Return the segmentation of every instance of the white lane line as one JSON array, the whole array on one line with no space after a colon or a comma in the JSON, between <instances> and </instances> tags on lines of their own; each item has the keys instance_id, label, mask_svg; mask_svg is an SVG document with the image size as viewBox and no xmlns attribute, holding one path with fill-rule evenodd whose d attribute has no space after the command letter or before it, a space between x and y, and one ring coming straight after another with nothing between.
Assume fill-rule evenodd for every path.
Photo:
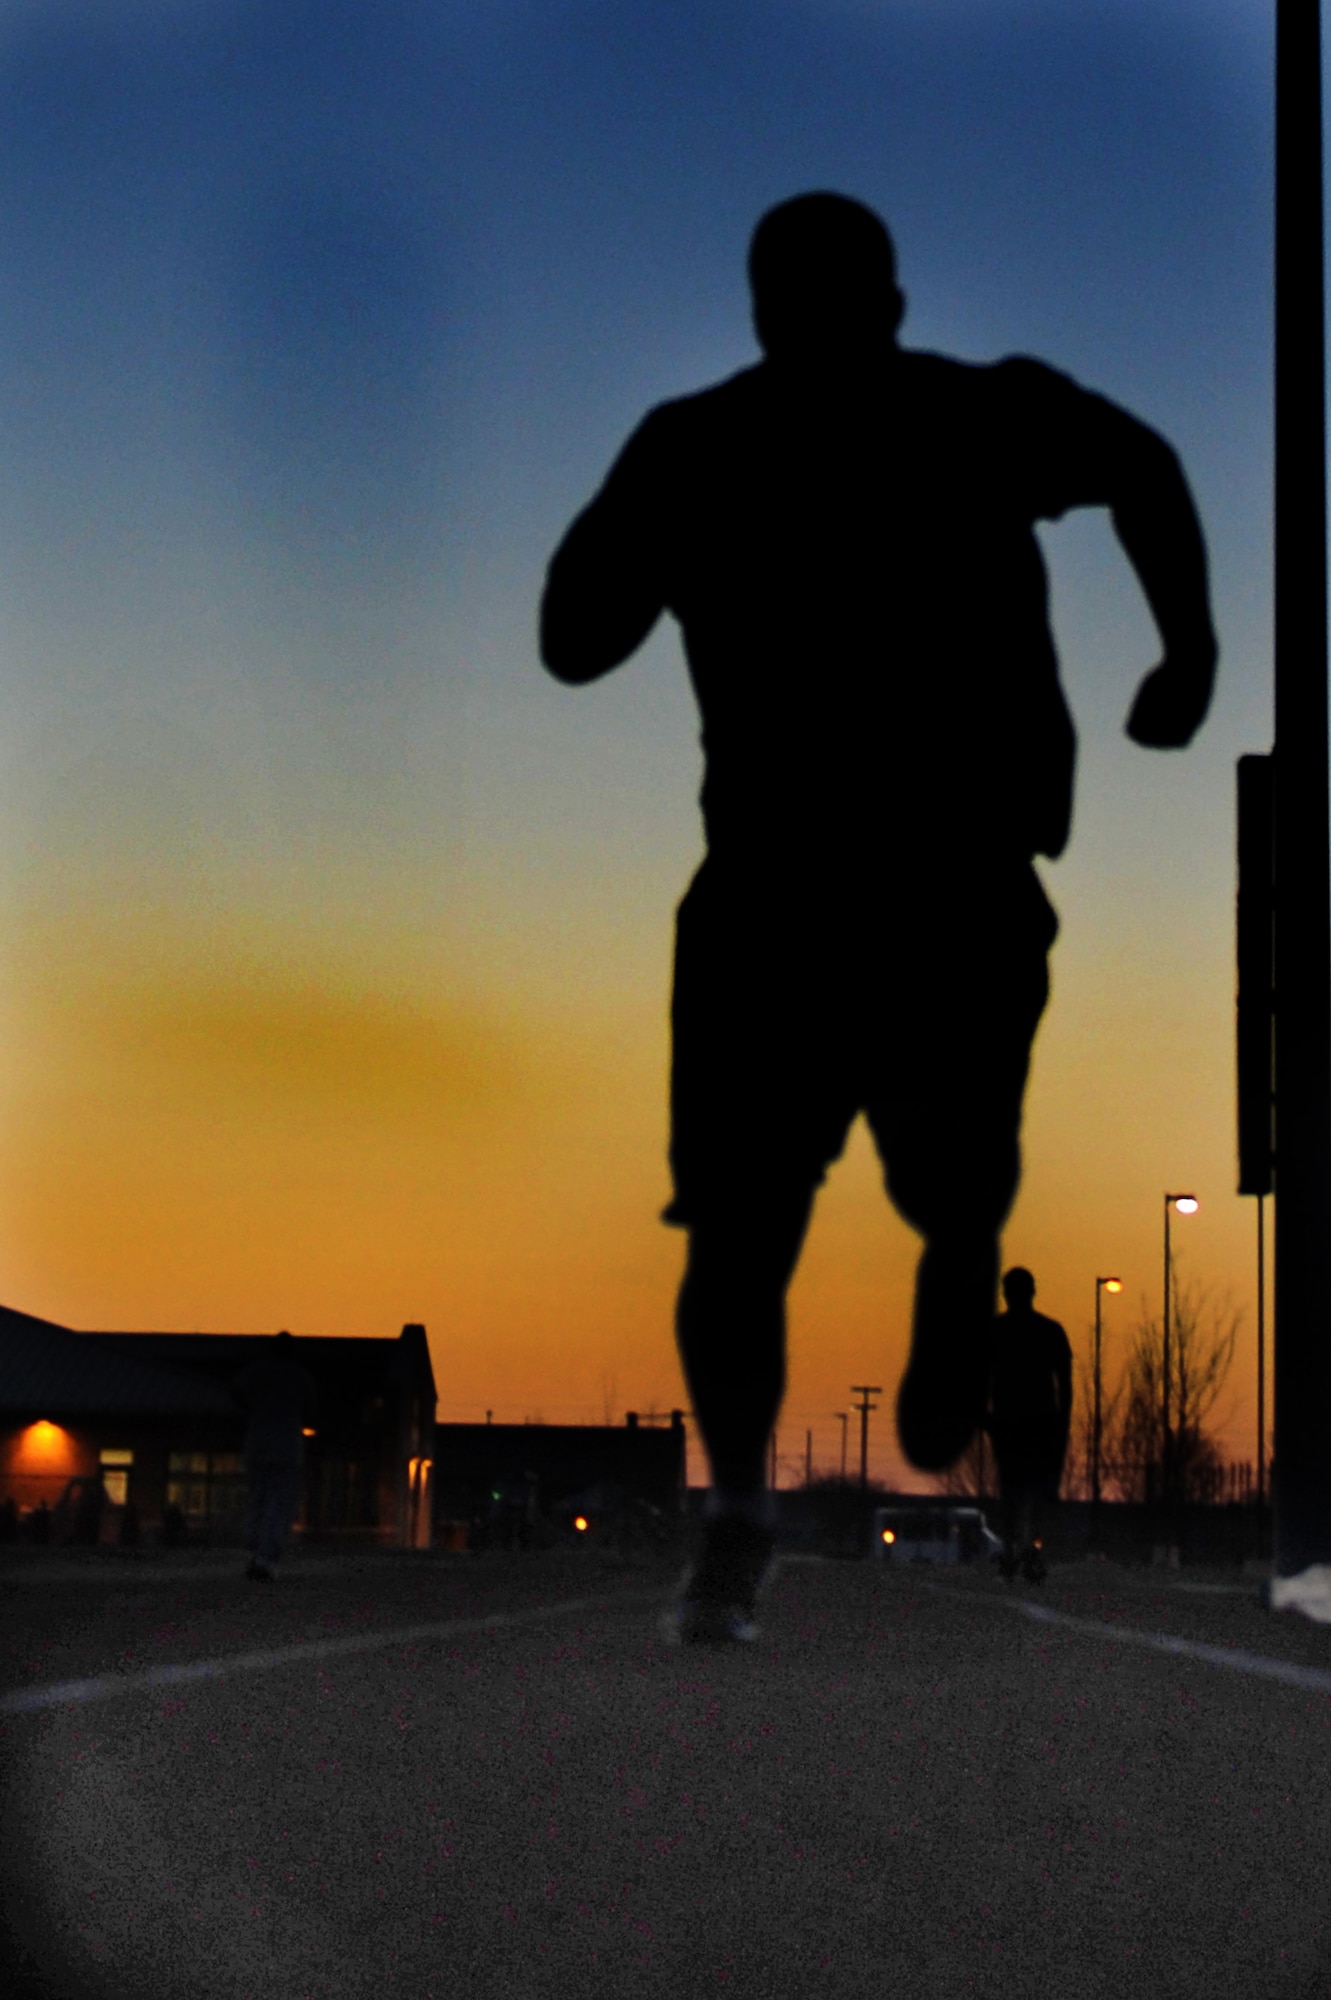
<instances>
[{"instance_id":1,"label":"white lane line","mask_svg":"<svg viewBox=\"0 0 1331 2000\"><path fill-rule=\"evenodd\" d=\"M0 1714L17 1714L74 1703L85 1703L149 1689L273 1669L284 1665L530 1625L581 1612L597 1612L660 1599L660 1590L625 1592L611 1598L581 1598L522 1610L303 1642L268 1650L158 1666L134 1672L99 1676L16 1690L0 1696Z\"/></svg>"},{"instance_id":2,"label":"white lane line","mask_svg":"<svg viewBox=\"0 0 1331 2000\"><path fill-rule=\"evenodd\" d=\"M1305 1666L1242 1649L1217 1646L1165 1633L1143 1631L1056 1611L1048 1605L1014 1597L1000 1598L952 1590L935 1583L926 1586L938 1594L1017 1609L1035 1622L1059 1626L1087 1635L1193 1659L1246 1674L1274 1680L1313 1691L1331 1693L1331 1670Z\"/></svg>"}]
</instances>

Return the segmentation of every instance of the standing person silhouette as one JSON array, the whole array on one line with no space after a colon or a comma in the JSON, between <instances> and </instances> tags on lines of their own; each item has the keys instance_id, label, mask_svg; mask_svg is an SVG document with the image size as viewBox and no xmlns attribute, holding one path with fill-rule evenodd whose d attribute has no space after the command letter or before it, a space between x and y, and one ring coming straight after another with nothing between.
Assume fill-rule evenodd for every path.
<instances>
[{"instance_id":1,"label":"standing person silhouette","mask_svg":"<svg viewBox=\"0 0 1331 2000\"><path fill-rule=\"evenodd\" d=\"M1035 1279L1024 1267L1014 1267L1004 1274L1001 1288L1007 1309L993 1320L987 1427L993 1441L1002 1509L1003 1573L1011 1578L1019 1568L1031 1582L1043 1581L1046 1571L1042 1550L1045 1507L1058 1499L1068 1441L1072 1404L1072 1350L1063 1326L1034 1309Z\"/></svg>"},{"instance_id":2,"label":"standing person silhouette","mask_svg":"<svg viewBox=\"0 0 1331 2000\"><path fill-rule=\"evenodd\" d=\"M313 1423L317 1408L317 1391L312 1377L296 1357L294 1337L285 1329L276 1335L268 1352L241 1371L232 1383L232 1395L248 1416L244 1447L249 1498L247 1542L254 1554L245 1574L252 1580L272 1581L299 1509L303 1478L305 1425Z\"/></svg>"},{"instance_id":3,"label":"standing person silhouette","mask_svg":"<svg viewBox=\"0 0 1331 2000\"><path fill-rule=\"evenodd\" d=\"M1019 1184L1021 1102L1057 924L1031 860L1062 853L1070 826L1075 736L1060 688L1035 522L1083 505L1106 505L1160 630L1164 657L1139 688L1126 729L1147 747L1183 747L1206 715L1216 660L1202 532L1179 463L1165 441L1126 412L1032 359L976 366L898 345L904 307L890 234L871 209L838 194L812 192L782 203L759 220L747 259L760 361L717 385L650 411L551 558L541 608L541 659L562 682L589 683L628 659L667 609L678 619L702 721L706 856L678 910L672 1014L671 1159L676 1193L664 1217L690 1233L676 1320L680 1354L713 1473L708 1533L675 1615L681 1637L747 1638L773 1539L763 1457L785 1384L785 1299L818 1188L860 1110L868 1116L894 1204L922 1236L909 1361L897 1394L898 1437L916 1467L941 1470L963 1452L982 1416L1001 1227Z\"/></svg>"}]
</instances>

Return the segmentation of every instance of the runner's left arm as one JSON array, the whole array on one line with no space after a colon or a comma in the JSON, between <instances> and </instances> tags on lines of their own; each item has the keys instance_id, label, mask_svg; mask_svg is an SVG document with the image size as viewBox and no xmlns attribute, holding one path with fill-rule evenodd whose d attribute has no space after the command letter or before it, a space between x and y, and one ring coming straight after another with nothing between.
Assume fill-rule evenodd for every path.
<instances>
[{"instance_id":1,"label":"runner's left arm","mask_svg":"<svg viewBox=\"0 0 1331 2000\"><path fill-rule=\"evenodd\" d=\"M596 496L570 526L549 564L540 612L540 652L543 663L557 679L570 684L586 684L619 666L645 641L665 606L661 426L660 413L651 413L630 438Z\"/></svg>"},{"instance_id":2,"label":"runner's left arm","mask_svg":"<svg viewBox=\"0 0 1331 2000\"><path fill-rule=\"evenodd\" d=\"M1126 410L1039 363L1017 358L1004 364L1030 448L1033 512L1039 518L1057 518L1071 506L1108 505L1115 532L1135 572L1162 639L1162 658L1138 687L1126 726L1127 734L1141 746L1163 749L1186 747L1204 720L1210 705L1219 650L1211 614L1206 548L1199 518L1178 456L1161 436Z\"/></svg>"}]
</instances>

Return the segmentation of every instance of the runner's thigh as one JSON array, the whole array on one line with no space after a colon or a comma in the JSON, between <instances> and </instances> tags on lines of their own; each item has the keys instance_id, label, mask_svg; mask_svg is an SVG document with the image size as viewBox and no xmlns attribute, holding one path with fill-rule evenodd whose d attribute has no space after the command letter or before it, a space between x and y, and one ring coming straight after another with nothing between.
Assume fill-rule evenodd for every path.
<instances>
[{"instance_id":1,"label":"runner's thigh","mask_svg":"<svg viewBox=\"0 0 1331 2000\"><path fill-rule=\"evenodd\" d=\"M755 894L719 878L705 862L678 911L672 1012L671 1159L676 1191L667 1219L689 1225L701 1216L786 1203L820 1183L828 1164L839 1155L858 1104L843 1036L838 1035L835 972L827 968L778 893Z\"/></svg>"}]
</instances>

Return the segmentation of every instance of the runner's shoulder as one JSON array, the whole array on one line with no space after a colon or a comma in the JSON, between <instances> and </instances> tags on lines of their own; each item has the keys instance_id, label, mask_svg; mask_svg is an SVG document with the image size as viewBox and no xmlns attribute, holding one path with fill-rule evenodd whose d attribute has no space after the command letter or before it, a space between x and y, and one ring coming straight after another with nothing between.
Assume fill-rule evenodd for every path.
<instances>
[{"instance_id":1,"label":"runner's shoulder","mask_svg":"<svg viewBox=\"0 0 1331 2000\"><path fill-rule=\"evenodd\" d=\"M1090 394L1069 375L1032 356L1016 354L985 362L967 361L930 350L902 349L898 358L912 389L943 398L964 398L993 405L1029 406L1040 401L1055 404Z\"/></svg>"},{"instance_id":2,"label":"runner's shoulder","mask_svg":"<svg viewBox=\"0 0 1331 2000\"><path fill-rule=\"evenodd\" d=\"M698 390L657 403L646 412L622 448L617 469L654 479L696 461L698 453L746 425L761 407L765 395L760 363Z\"/></svg>"},{"instance_id":3,"label":"runner's shoulder","mask_svg":"<svg viewBox=\"0 0 1331 2000\"><path fill-rule=\"evenodd\" d=\"M648 433L655 437L674 436L728 421L747 413L762 402L766 388L764 367L761 363L749 366L716 383L658 403L650 408L639 425L636 435Z\"/></svg>"},{"instance_id":4,"label":"runner's shoulder","mask_svg":"<svg viewBox=\"0 0 1331 2000\"><path fill-rule=\"evenodd\" d=\"M1036 1312L1033 1316L1039 1324L1041 1330L1052 1349L1060 1352L1064 1350L1071 1352L1071 1344L1065 1329L1061 1324L1050 1316Z\"/></svg>"}]
</instances>

